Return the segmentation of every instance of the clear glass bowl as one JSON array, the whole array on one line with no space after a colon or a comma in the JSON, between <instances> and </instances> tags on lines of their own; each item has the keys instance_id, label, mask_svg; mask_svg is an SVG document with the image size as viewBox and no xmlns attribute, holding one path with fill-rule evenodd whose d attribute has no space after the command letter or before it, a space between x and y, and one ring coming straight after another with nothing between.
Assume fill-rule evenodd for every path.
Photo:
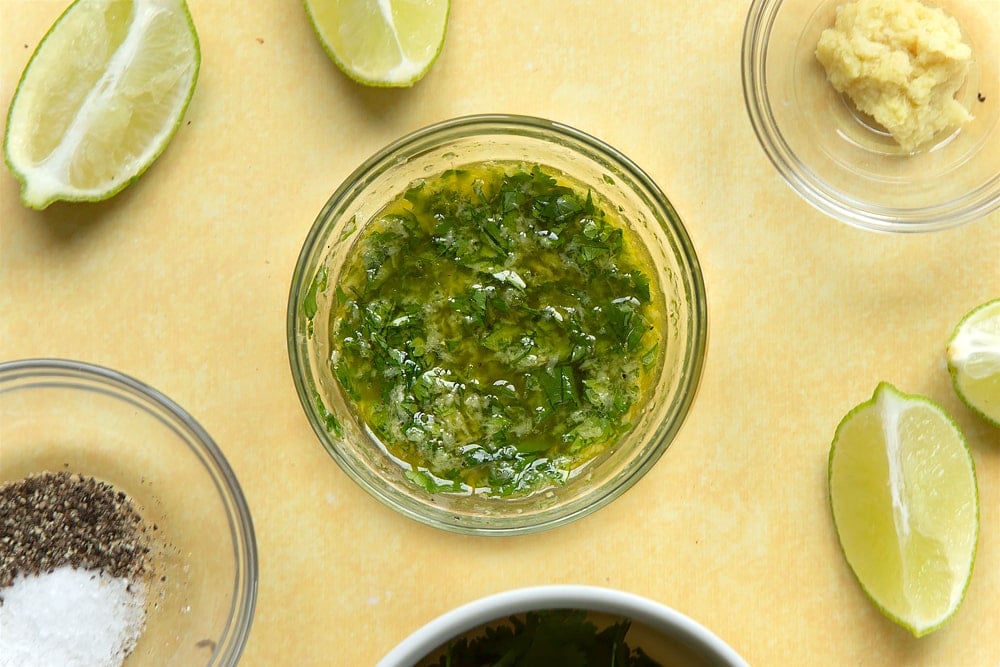
<instances>
[{"instance_id":1,"label":"clear glass bowl","mask_svg":"<svg viewBox=\"0 0 1000 667\"><path fill-rule=\"evenodd\" d=\"M964 86L957 92L957 99L971 111L973 119L956 130L941 135L913 154L903 152L888 133L859 111L827 82L825 70L814 55L821 31L833 25L837 7L850 0L752 0L746 21L742 49L743 91L750 120L766 154L789 185L810 204L831 217L859 228L890 232L914 232L938 230L974 221L1000 208L1000 4L992 0L941 0L935 3L957 19L973 51L973 62Z\"/></svg>"},{"instance_id":2,"label":"clear glass bowl","mask_svg":"<svg viewBox=\"0 0 1000 667\"><path fill-rule=\"evenodd\" d=\"M418 131L393 143L362 164L335 192L317 218L306 239L293 275L288 306L288 346L293 377L303 408L322 445L349 476L378 499L407 516L437 527L469 534L510 534L532 532L561 525L599 509L630 487L658 460L678 431L692 403L701 374L707 334L706 300L700 266L681 221L662 191L628 158L596 139L562 124L528 117L489 115L453 119ZM656 386L636 425L612 451L597 460L563 486L522 498L490 498L428 493L406 480L402 466L390 458L352 413L330 368L330 308L344 259L374 214L415 180L483 160L542 164L560 171L602 195L622 213L655 262L660 291L665 300L667 339Z\"/></svg>"},{"instance_id":3,"label":"clear glass bowl","mask_svg":"<svg viewBox=\"0 0 1000 667\"><path fill-rule=\"evenodd\" d=\"M131 496L144 519L157 527L152 551L154 576L149 588L145 631L125 664L188 667L199 665L229 667L237 665L250 630L256 600L257 558L252 520L237 480L214 441L183 409L154 389L115 371L79 362L59 360L28 360L0 363L0 483L44 472L70 471L102 480Z\"/></svg>"},{"instance_id":4,"label":"clear glass bowl","mask_svg":"<svg viewBox=\"0 0 1000 667\"><path fill-rule=\"evenodd\" d=\"M589 612L588 617L600 629L622 618L633 622L625 639L631 648L642 648L651 658L664 665L692 667L747 667L747 662L719 637L691 618L663 604L631 593L599 587L575 585L549 585L523 588L494 594L468 603L441 615L415 631L378 662L377 667L409 667L422 664L430 656L435 663L448 643L463 636L479 636L484 628L503 623L510 617L533 611L575 609Z\"/></svg>"}]
</instances>

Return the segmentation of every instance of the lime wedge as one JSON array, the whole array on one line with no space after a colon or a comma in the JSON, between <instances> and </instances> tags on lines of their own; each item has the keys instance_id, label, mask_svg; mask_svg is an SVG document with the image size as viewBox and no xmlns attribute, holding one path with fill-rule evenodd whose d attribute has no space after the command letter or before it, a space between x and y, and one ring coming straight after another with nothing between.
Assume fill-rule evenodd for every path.
<instances>
[{"instance_id":1,"label":"lime wedge","mask_svg":"<svg viewBox=\"0 0 1000 667\"><path fill-rule=\"evenodd\" d=\"M948 344L946 355L954 389L961 400L971 409L993 425L1000 427L1000 298L978 306L964 316L957 326Z\"/></svg>"},{"instance_id":2,"label":"lime wedge","mask_svg":"<svg viewBox=\"0 0 1000 667\"><path fill-rule=\"evenodd\" d=\"M305 7L319 40L330 57L345 74L357 82L370 86L397 87L409 86L422 79L440 54L444 42L450 7L450 0L304 0Z\"/></svg>"},{"instance_id":3,"label":"lime wedge","mask_svg":"<svg viewBox=\"0 0 1000 667\"><path fill-rule=\"evenodd\" d=\"M96 201L109 198L134 181L160 155L178 127L194 89L200 65L199 43L185 0L76 0L55 22L36 49L22 75L9 110L4 145L7 164L22 183L21 200L29 207L43 209L55 200Z\"/></svg>"},{"instance_id":4,"label":"lime wedge","mask_svg":"<svg viewBox=\"0 0 1000 667\"><path fill-rule=\"evenodd\" d=\"M846 415L837 428L829 456L830 499L835 527L845 558L864 591L886 616L921 637L941 627L958 610L971 576L979 531L979 509L974 464L962 432L943 408L925 397L903 394L887 383L880 383L872 399L857 406Z\"/></svg>"}]
</instances>

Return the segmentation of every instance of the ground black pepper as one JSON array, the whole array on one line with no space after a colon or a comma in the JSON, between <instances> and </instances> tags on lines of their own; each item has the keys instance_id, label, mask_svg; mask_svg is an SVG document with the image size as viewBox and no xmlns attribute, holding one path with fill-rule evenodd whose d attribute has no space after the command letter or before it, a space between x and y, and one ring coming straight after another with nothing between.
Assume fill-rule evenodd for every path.
<instances>
[{"instance_id":1,"label":"ground black pepper","mask_svg":"<svg viewBox=\"0 0 1000 667\"><path fill-rule=\"evenodd\" d=\"M108 484L90 477L63 471L34 475L0 486L0 589L8 587L18 574L35 575L48 573L62 566L101 571L113 577L142 578L147 572L147 559L150 549L146 526L127 495Z\"/></svg>"}]
</instances>

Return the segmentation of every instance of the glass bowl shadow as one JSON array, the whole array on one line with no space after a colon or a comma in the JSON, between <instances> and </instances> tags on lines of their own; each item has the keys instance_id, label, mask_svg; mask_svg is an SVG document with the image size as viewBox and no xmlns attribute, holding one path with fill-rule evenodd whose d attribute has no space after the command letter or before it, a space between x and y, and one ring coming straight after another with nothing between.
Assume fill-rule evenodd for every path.
<instances>
[{"instance_id":1,"label":"glass bowl shadow","mask_svg":"<svg viewBox=\"0 0 1000 667\"><path fill-rule=\"evenodd\" d=\"M258 567L253 523L238 482L219 448L189 414L157 390L115 371L77 361L38 359L0 363L0 482L10 482L35 474L64 471L94 477L131 496L146 523L155 526L151 548L152 577L149 583L145 628L134 651L125 660L124 666L150 664L167 667L237 666L251 627L255 607Z\"/></svg>"},{"instance_id":2,"label":"glass bowl shadow","mask_svg":"<svg viewBox=\"0 0 1000 667\"><path fill-rule=\"evenodd\" d=\"M934 3L956 18L973 53L969 74L955 98L972 112L972 120L953 130L943 132L914 152L903 151L885 130L832 87L814 53L822 31L834 24L837 8L850 0L752 0L746 19L742 47L742 86L748 115L759 142L780 175L799 196L826 215L857 228L885 232L922 232L946 229L980 219L1000 208L1000 4L989 0L941 0Z\"/></svg>"},{"instance_id":3,"label":"glass bowl shadow","mask_svg":"<svg viewBox=\"0 0 1000 667\"><path fill-rule=\"evenodd\" d=\"M383 149L359 167L333 194L309 231L294 271L288 303L287 340L292 374L303 408L321 444L348 475L381 502L411 518L436 527L466 534L507 535L540 531L570 522L601 508L634 484L661 456L678 431L694 399L703 364L707 333L705 293L700 266L689 238L674 208L655 184L627 158L597 139L565 125L537 118L502 115L460 117L414 132ZM657 270L655 283L665 302L667 339L660 361L660 371L650 399L633 429L609 452L587 466L564 485L520 498L489 498L427 492L404 478L404 465L392 458L366 427L356 419L330 368L330 314L340 270L353 245L374 215L414 181L479 161L541 164L561 172L597 193L619 210L648 251Z\"/></svg>"}]
</instances>

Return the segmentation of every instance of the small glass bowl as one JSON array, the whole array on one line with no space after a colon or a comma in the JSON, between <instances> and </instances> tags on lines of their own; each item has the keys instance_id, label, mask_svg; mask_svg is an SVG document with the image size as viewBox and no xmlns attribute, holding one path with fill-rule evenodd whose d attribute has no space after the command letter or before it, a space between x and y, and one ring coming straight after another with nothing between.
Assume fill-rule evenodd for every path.
<instances>
[{"instance_id":1,"label":"small glass bowl","mask_svg":"<svg viewBox=\"0 0 1000 667\"><path fill-rule=\"evenodd\" d=\"M889 232L915 232L945 229L976 220L1000 208L1000 10L1000 4L989 0L941 0L934 2L958 21L974 54L967 80L955 97L973 114L973 119L953 131L945 132L913 153L904 152L884 129L856 108L827 81L825 70L814 54L821 32L834 24L837 8L851 0L753 0L746 19L742 51L743 89L747 110L760 143L780 174L801 197L827 215L858 228Z\"/></svg>"},{"instance_id":2,"label":"small glass bowl","mask_svg":"<svg viewBox=\"0 0 1000 667\"><path fill-rule=\"evenodd\" d=\"M519 616L532 611L559 610L580 610L588 612L588 618L598 629L624 618L632 622L625 639L631 649L640 648L651 658L664 665L684 665L690 667L747 667L747 662L719 637L693 619L663 604L631 593L600 587L577 585L548 585L516 589L487 596L460 606L436 618L412 633L385 656L375 667L410 667L423 664L429 659L436 663L449 643L461 637L480 636L486 628L505 623L510 616Z\"/></svg>"},{"instance_id":3,"label":"small glass bowl","mask_svg":"<svg viewBox=\"0 0 1000 667\"><path fill-rule=\"evenodd\" d=\"M236 478L213 440L187 413L158 391L118 372L80 362L60 360L26 360L0 363L0 482L11 482L37 473L66 471L96 478L131 496L146 523L155 525L151 555L153 577L149 583L145 630L124 664L187 667L198 665L229 667L237 666L250 630L256 600L257 554L251 517Z\"/></svg>"},{"instance_id":4,"label":"small glass bowl","mask_svg":"<svg viewBox=\"0 0 1000 667\"><path fill-rule=\"evenodd\" d=\"M678 431L692 403L702 369L707 333L706 301L700 266L684 227L669 201L652 181L627 158L600 141L565 125L531 117L484 115L453 119L418 131L393 143L362 164L335 192L317 218L306 239L293 275L288 306L288 346L293 377L303 408L322 445L349 476L379 500L407 516L433 526L462 533L499 535L533 532L561 525L601 508L629 488L658 460ZM330 311L342 265L357 238L380 209L418 179L480 161L515 162L544 165L561 172L601 195L627 219L656 264L659 290L665 299L667 340L656 385L635 427L612 449L564 485L525 497L500 499L426 492L404 478L404 468L389 457L351 411L330 368Z\"/></svg>"}]
</instances>

